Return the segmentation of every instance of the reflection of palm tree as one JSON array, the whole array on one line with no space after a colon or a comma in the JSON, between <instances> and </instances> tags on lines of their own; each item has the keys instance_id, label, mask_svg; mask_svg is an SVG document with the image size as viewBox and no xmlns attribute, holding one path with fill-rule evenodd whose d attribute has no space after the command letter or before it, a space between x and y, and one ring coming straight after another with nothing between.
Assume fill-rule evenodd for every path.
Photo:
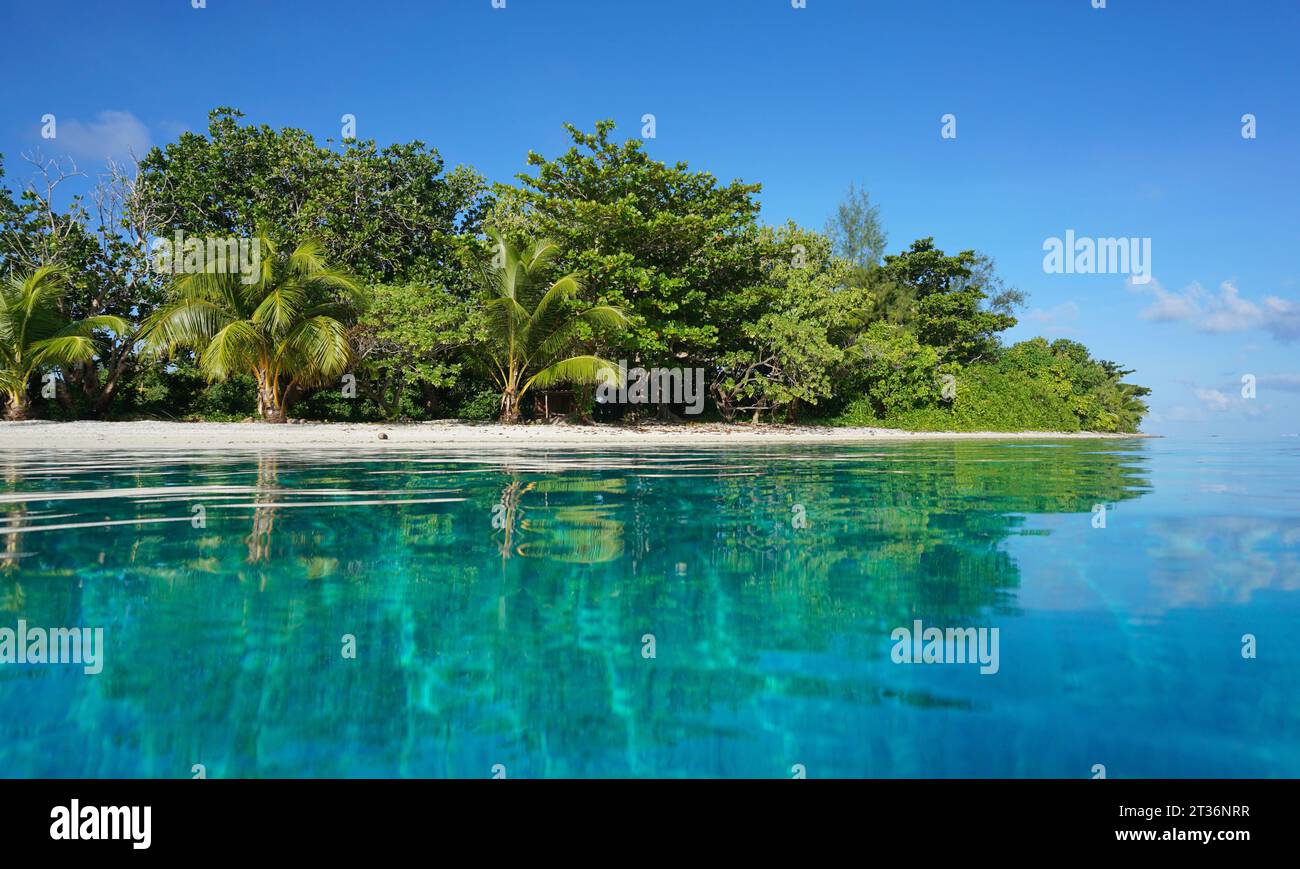
<instances>
[{"instance_id":1,"label":"reflection of palm tree","mask_svg":"<svg viewBox=\"0 0 1300 869\"><path fill-rule=\"evenodd\" d=\"M21 553L21 543L24 535L18 530L26 526L27 518L27 508L25 502L19 501L11 506L6 515L4 530L11 532L4 534L5 542L3 554L0 554L0 572L11 572L16 570ZM20 475L16 462L6 462L5 471L6 488L11 491L18 491Z\"/></svg>"},{"instance_id":2,"label":"reflection of palm tree","mask_svg":"<svg viewBox=\"0 0 1300 869\"><path fill-rule=\"evenodd\" d=\"M278 495L276 491L278 480L278 458L272 453L263 453L258 455L258 475L256 491L254 495L255 504L272 506L257 506L254 510L251 532L246 539L248 547L248 563L255 563L266 560L270 553L270 541L277 512L273 506Z\"/></svg>"},{"instance_id":3,"label":"reflection of palm tree","mask_svg":"<svg viewBox=\"0 0 1300 869\"><path fill-rule=\"evenodd\" d=\"M499 503L502 508L499 513L500 528L504 533L499 547L503 560L508 559L513 553L515 532L522 496L530 487L515 477L503 490Z\"/></svg>"},{"instance_id":4,"label":"reflection of palm tree","mask_svg":"<svg viewBox=\"0 0 1300 869\"><path fill-rule=\"evenodd\" d=\"M610 508L600 505L578 505L572 506L540 509L548 512L528 523L528 530L539 534L539 538L519 547L518 553L526 557L543 558L567 563L592 564L613 561L621 557L624 551L623 522L609 517Z\"/></svg>"},{"instance_id":5,"label":"reflection of palm tree","mask_svg":"<svg viewBox=\"0 0 1300 869\"><path fill-rule=\"evenodd\" d=\"M816 663L842 654L867 659L889 649L889 630L919 611L929 624L981 624L988 607L1015 607L1020 567L1008 552L1027 514L1073 512L1086 529L1092 502L1128 502L1149 486L1142 458L1126 448L1080 441L1054 450L1020 450L1024 460L993 462L1011 448L974 444L897 446L884 458L841 459L823 474L777 460L767 464L758 500L752 476L659 482L528 464L474 476L465 489L482 507L499 494L510 518L510 561L501 561L478 518L471 533L458 524L466 514L449 511L437 538L422 516L374 527L364 509L339 510L310 542L277 528L276 563L301 550L355 564L358 576L397 572L404 580L377 597L372 582L340 582L300 599L304 612L284 625L288 634L251 667L241 644L216 644L208 669L226 676L181 709L172 687L190 677L191 660L168 656L149 672L127 667L115 677L114 691L146 715L175 722L148 745L153 756L226 756L229 774L264 775L285 769L271 748L291 729L325 741L363 726L391 768L407 775L461 774L454 760L488 740L515 752L496 759L541 775L683 772L681 746L717 737L720 708L792 762L807 720L771 698L787 691L797 702L845 711L837 733L892 705L945 710L979 709L966 695L916 684L900 693L897 669L872 667L806 673L788 664L794 654ZM255 586L209 582L173 569L171 536L113 535L108 564L156 565L150 606L138 609L117 634L123 656L143 656L176 612L214 612L224 627L270 616ZM365 612L398 644L364 704L348 703L370 687L354 678L301 679L304 656L319 648L338 648L338 616ZM559 560L575 527L565 512L578 506L623 523L624 560L581 569ZM902 744L866 759L860 773L898 774L919 769L926 750ZM222 576L251 572L228 537L213 531L212 544ZM345 752L318 755L307 773L355 775L362 767ZM1157 555L1170 557L1169 577L1194 565L1180 540L1172 537ZM75 583L24 583L29 602L64 588L76 595ZM648 630L659 637L659 663L641 659L637 640ZM1280 552L1281 538L1241 545L1245 557ZM796 532L789 525L791 501L808 505L809 526ZM421 544L437 540L458 557L429 558ZM275 487L274 458L265 459L259 489ZM280 712L312 712L290 728ZM776 524L771 532L774 555L754 551ZM674 574L677 561L689 562L689 581ZM274 511L268 491L259 503L264 516ZM674 647L691 655L688 663L664 653ZM544 472L555 476L545 491L536 484ZM0 586L17 594L12 577L0 576ZM355 543L361 534L375 535L361 551Z\"/></svg>"},{"instance_id":6,"label":"reflection of palm tree","mask_svg":"<svg viewBox=\"0 0 1300 869\"><path fill-rule=\"evenodd\" d=\"M19 530L25 527L27 510L25 504L18 504L9 510L6 517L9 521L5 522L5 541L4 550L0 557L0 572L11 572L17 569L22 548L21 543L23 536Z\"/></svg>"},{"instance_id":7,"label":"reflection of palm tree","mask_svg":"<svg viewBox=\"0 0 1300 869\"><path fill-rule=\"evenodd\" d=\"M514 555L570 563L591 564L611 561L621 557L624 551L624 523L612 517L612 507L602 504L551 504L549 496L574 493L596 495L625 492L626 485L623 479L586 478L580 479L561 477L524 483L516 478L503 490L500 502L504 534L500 547L504 559ZM523 498L530 494L543 496L542 503L529 508L536 518L523 519ZM529 542L516 544L516 529L535 535Z\"/></svg>"}]
</instances>

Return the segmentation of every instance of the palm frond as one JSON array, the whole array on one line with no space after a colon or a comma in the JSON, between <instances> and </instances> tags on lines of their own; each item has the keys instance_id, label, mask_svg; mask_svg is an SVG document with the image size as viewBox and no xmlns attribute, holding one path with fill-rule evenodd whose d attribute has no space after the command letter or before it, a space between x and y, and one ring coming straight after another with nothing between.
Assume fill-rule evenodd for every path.
<instances>
[{"instance_id":1,"label":"palm frond","mask_svg":"<svg viewBox=\"0 0 1300 869\"><path fill-rule=\"evenodd\" d=\"M550 335L568 318L572 316L567 304L581 290L578 280L570 274L556 281L537 303L522 336L526 344L539 345Z\"/></svg>"},{"instance_id":2,"label":"palm frond","mask_svg":"<svg viewBox=\"0 0 1300 869\"><path fill-rule=\"evenodd\" d=\"M268 351L265 336L248 320L237 320L228 323L213 334L203 347L198 358L199 367L208 379L215 382L251 370Z\"/></svg>"},{"instance_id":3,"label":"palm frond","mask_svg":"<svg viewBox=\"0 0 1300 869\"><path fill-rule=\"evenodd\" d=\"M503 348L517 348L520 344L520 337L529 324L529 312L515 299L508 297L499 297L487 301L484 306L484 317L490 341Z\"/></svg>"},{"instance_id":4,"label":"palm frond","mask_svg":"<svg viewBox=\"0 0 1300 869\"><path fill-rule=\"evenodd\" d=\"M317 383L337 377L346 371L352 360L352 353L345 325L332 317L318 316L301 320L282 341L279 358L285 362L291 362L295 378L306 383Z\"/></svg>"},{"instance_id":5,"label":"palm frond","mask_svg":"<svg viewBox=\"0 0 1300 869\"><path fill-rule=\"evenodd\" d=\"M160 308L147 318L140 333L146 350L153 353L172 352L179 348L202 349L220 331L232 322L237 322L229 310L209 300L196 298L184 298L172 302Z\"/></svg>"},{"instance_id":6,"label":"palm frond","mask_svg":"<svg viewBox=\"0 0 1300 869\"><path fill-rule=\"evenodd\" d=\"M583 333L584 327L596 329L609 328L620 328L628 322L626 315L619 309L609 306L599 306L579 313L560 323L538 346L536 355L539 360L547 360L571 351L574 344Z\"/></svg>"},{"instance_id":7,"label":"palm frond","mask_svg":"<svg viewBox=\"0 0 1300 869\"><path fill-rule=\"evenodd\" d=\"M600 372L604 369L616 369L616 365L608 360L592 355L580 355L556 362L540 370L526 382L524 389L535 387L544 389L562 383L591 385L601 382Z\"/></svg>"},{"instance_id":8,"label":"palm frond","mask_svg":"<svg viewBox=\"0 0 1300 869\"><path fill-rule=\"evenodd\" d=\"M285 282L268 291L249 319L260 328L265 329L269 335L284 335L301 316L308 303L307 294L304 287L294 282Z\"/></svg>"},{"instance_id":9,"label":"palm frond","mask_svg":"<svg viewBox=\"0 0 1300 869\"><path fill-rule=\"evenodd\" d=\"M65 335L36 341L30 345L31 360L33 369L47 366L56 367L73 365L89 361L94 358L96 347L93 338L85 335Z\"/></svg>"},{"instance_id":10,"label":"palm frond","mask_svg":"<svg viewBox=\"0 0 1300 869\"><path fill-rule=\"evenodd\" d=\"M311 277L326 271L327 267L324 250L324 246L317 238L309 237L300 241L288 258L287 266L291 274L302 277Z\"/></svg>"},{"instance_id":11,"label":"palm frond","mask_svg":"<svg viewBox=\"0 0 1300 869\"><path fill-rule=\"evenodd\" d=\"M98 315L69 324L51 336L53 338L71 336L93 337L95 331L110 331L120 337L129 334L132 328L131 324L123 318L111 315Z\"/></svg>"}]
</instances>

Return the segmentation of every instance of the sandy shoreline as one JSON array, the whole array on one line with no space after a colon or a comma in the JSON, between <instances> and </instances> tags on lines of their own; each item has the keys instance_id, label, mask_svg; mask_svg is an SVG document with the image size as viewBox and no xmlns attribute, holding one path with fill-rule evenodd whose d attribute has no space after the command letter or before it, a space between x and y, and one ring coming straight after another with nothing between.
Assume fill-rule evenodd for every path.
<instances>
[{"instance_id":1,"label":"sandy shoreline","mask_svg":"<svg viewBox=\"0 0 1300 869\"><path fill-rule=\"evenodd\" d=\"M765 425L758 426L709 424L621 426L525 425L509 427L499 425L450 422L399 424L310 423L281 425L254 423L191 423L156 421L122 422L31 422L0 422L0 449L240 449L284 448L288 449L371 448L587 447L704 446L846 443L992 439L996 440L1130 438L1144 435L1031 432L963 432L959 433L915 432L887 429Z\"/></svg>"}]
</instances>

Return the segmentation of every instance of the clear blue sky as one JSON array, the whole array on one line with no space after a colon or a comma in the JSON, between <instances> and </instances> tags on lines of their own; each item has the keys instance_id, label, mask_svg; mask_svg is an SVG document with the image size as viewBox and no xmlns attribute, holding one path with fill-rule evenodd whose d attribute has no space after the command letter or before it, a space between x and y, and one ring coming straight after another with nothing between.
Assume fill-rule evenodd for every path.
<instances>
[{"instance_id":1,"label":"clear blue sky","mask_svg":"<svg viewBox=\"0 0 1300 869\"><path fill-rule=\"evenodd\" d=\"M1164 434L1300 432L1300 51L1300 4L1292 0L1111 0L1099 11L1087 0L809 0L803 10L784 0L509 0L502 11L486 0L211 0L197 11L188 0L45 0L37 5L0 0L0 25L9 53L0 136L11 188L28 177L18 153L43 144L48 155L71 153L92 173L106 152L168 142L181 129L202 130L211 107L233 104L254 121L338 138L343 113L356 114L359 136L384 143L418 138L497 181L522 171L528 149L555 155L565 144L562 121L588 128L599 118L614 118L623 136L639 135L643 113L658 117L651 154L730 178L762 182L763 219L820 228L851 180L866 186L880 205L893 249L928 234L949 251L972 247L995 256L1006 279L1031 295L1012 338L1069 336L1139 371L1132 379L1156 388L1148 430ZM1072 228L1081 236L1151 237L1154 283L1136 292L1122 275L1056 275L1043 272L1043 242ZM59 139L40 141L40 117L57 115ZM1258 377L1257 399L1241 399L1242 374ZM940 138L940 117L957 116L957 139ZM1257 116L1257 139L1242 139L1241 115Z\"/></svg>"}]
</instances>

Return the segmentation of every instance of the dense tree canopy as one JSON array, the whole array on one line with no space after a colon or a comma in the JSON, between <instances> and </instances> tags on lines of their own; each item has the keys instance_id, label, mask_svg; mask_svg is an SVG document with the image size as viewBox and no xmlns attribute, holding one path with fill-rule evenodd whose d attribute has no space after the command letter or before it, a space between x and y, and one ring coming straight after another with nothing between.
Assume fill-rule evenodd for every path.
<instances>
[{"instance_id":1,"label":"dense tree canopy","mask_svg":"<svg viewBox=\"0 0 1300 869\"><path fill-rule=\"evenodd\" d=\"M520 188L498 186L494 218L505 228L520 228L555 240L562 250L563 268L586 275L589 286L606 302L626 311L632 323L613 350L646 365L672 364L676 360L702 360L718 348L717 302L729 293L752 284L758 274L756 242L759 186L735 181L724 185L707 172L693 172L683 163L668 165L647 156L641 140L611 141L613 122L603 121L589 134L567 125L574 146L555 160L530 152L527 158L535 173L520 175Z\"/></svg>"},{"instance_id":2,"label":"dense tree canopy","mask_svg":"<svg viewBox=\"0 0 1300 869\"><path fill-rule=\"evenodd\" d=\"M8 403L54 417L158 415L185 418L283 417L290 402L306 417L324 419L528 418L524 388L571 387L580 417L590 415L594 367L625 359L633 366L700 370L707 386L709 415L735 421L809 421L935 429L1138 430L1149 390L1124 382L1130 372L1071 341L1001 341L1025 295L1001 281L992 258L971 249L948 254L927 237L889 254L879 208L856 186L831 213L824 232L760 221L760 186L653 159L640 139L615 140L610 120L588 132L567 125L571 147L555 157L530 152L516 183L491 185L470 167L447 168L437 151L418 141L380 146L372 141L318 142L304 130L244 124L237 109L214 109L206 133L187 133L145 155L136 167L111 166L89 197L73 196L57 209L55 187L79 173L38 157L36 182L17 198L6 186L0 161L0 274L24 282L43 266L63 274L49 323L92 323L77 353L36 356L24 382L53 371L63 383L54 400L26 391ZM162 273L150 258L158 239L250 239L264 234L270 270L252 285L232 275ZM627 413L668 415L664 399ZM535 273L523 265L538 249L546 252ZM502 275L526 277L513 296ZM140 352L146 346L166 347L162 356ZM307 238L309 253L288 253Z\"/></svg>"},{"instance_id":3,"label":"dense tree canopy","mask_svg":"<svg viewBox=\"0 0 1300 869\"><path fill-rule=\"evenodd\" d=\"M461 166L447 173L440 154L418 141L379 148L374 141L347 140L340 148L321 146L306 131L239 124L242 113L227 107L212 111L207 135L184 132L177 141L152 151L141 163L143 196L155 211L168 217L157 229L162 235L176 229L192 235L268 233L280 245L305 236L319 239L327 255L367 281L388 281L418 278L437 283L455 281L465 261L460 247L479 230L485 182L475 171Z\"/></svg>"}]
</instances>

